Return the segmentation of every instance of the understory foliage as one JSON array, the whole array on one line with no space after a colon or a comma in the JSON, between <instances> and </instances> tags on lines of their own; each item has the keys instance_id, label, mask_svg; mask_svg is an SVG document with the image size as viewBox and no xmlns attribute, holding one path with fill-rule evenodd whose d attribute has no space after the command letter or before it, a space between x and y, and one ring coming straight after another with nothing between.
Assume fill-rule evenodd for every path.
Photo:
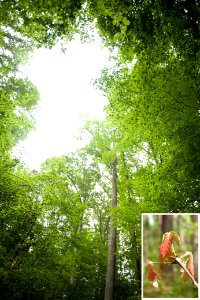
<instances>
[{"instance_id":1,"label":"understory foliage","mask_svg":"<svg viewBox=\"0 0 200 300\"><path fill-rule=\"evenodd\" d=\"M104 299L104 294L111 221L115 224L116 236L116 251L112 254L115 260L113 282L114 290L110 300L117 299L140 299L141 273L141 242L140 221L142 212L199 212L200 182L200 105L199 100L200 90L199 81L199 5L197 1L130 1L100 0L78 1L72 0L34 1L30 0L12 1L1 0L0 5L0 170L0 293L2 299ZM39 93L28 79L22 77L19 71L20 65L25 62L34 47L51 47L59 40L68 41L78 32L84 40L95 25L105 46L109 48L116 63L115 67L103 70L100 78L96 80L96 85L108 99L105 122L87 121L81 135L90 135L90 142L84 148L60 157L49 158L41 167L41 172L27 170L18 159L11 156L12 149L20 140L24 139L34 124L31 113L38 103ZM176 234L166 234L160 249L162 258L167 258ZM117 205L111 208L112 188L112 169L114 160L116 163L116 187ZM149 261L149 279L153 282L162 275ZM187 254L185 263L187 268L193 273L192 254ZM185 280L187 276L183 273L181 277Z\"/></svg>"}]
</instances>

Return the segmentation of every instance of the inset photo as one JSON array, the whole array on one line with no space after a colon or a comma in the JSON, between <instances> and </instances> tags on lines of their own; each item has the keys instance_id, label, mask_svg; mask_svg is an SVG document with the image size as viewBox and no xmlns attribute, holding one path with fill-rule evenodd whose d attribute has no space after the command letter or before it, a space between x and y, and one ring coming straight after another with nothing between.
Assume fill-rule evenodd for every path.
<instances>
[{"instance_id":1,"label":"inset photo","mask_svg":"<svg viewBox=\"0 0 200 300\"><path fill-rule=\"evenodd\" d=\"M198 214L142 214L142 265L143 269L142 286L143 298L198 298Z\"/></svg>"}]
</instances>

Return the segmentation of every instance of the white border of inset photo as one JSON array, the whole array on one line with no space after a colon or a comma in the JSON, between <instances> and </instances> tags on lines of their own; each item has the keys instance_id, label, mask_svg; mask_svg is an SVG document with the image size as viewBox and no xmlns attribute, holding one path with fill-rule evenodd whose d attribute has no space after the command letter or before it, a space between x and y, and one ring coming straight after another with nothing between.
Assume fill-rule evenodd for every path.
<instances>
[{"instance_id":1,"label":"white border of inset photo","mask_svg":"<svg viewBox=\"0 0 200 300\"><path fill-rule=\"evenodd\" d=\"M142 237L141 254L141 266L142 274L141 291L142 299L146 300L151 299L158 299L162 300L166 299L170 300L171 299L180 299L191 300L195 300L199 298L155 298L148 298L144 297L143 285L144 279L144 271L143 273L144 268L144 264L146 264L147 263L143 261L144 254L143 256L143 235L144 234L143 229L143 216L147 216L164 215L176 215L174 216L183 215L197 215L198 217L198 258L200 258L200 248L199 244L200 232L200 214L198 213L142 213L141 216L142 220L141 221L141 227L142 225L141 232ZM200 259L198 259L198 280L200 280ZM198 287L198 295L200 298L200 291Z\"/></svg>"}]
</instances>

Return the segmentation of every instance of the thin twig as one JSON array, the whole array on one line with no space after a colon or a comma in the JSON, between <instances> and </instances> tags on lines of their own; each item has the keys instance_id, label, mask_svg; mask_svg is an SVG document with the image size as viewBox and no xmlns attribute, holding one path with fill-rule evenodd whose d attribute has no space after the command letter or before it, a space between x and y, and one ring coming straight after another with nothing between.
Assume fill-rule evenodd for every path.
<instances>
[{"instance_id":1,"label":"thin twig","mask_svg":"<svg viewBox=\"0 0 200 300\"><path fill-rule=\"evenodd\" d=\"M180 268L184 268L183 269L187 274L195 286L196 287L198 288L198 284L192 275L182 261L179 257L176 257L174 258L177 263L178 264L182 267Z\"/></svg>"}]
</instances>

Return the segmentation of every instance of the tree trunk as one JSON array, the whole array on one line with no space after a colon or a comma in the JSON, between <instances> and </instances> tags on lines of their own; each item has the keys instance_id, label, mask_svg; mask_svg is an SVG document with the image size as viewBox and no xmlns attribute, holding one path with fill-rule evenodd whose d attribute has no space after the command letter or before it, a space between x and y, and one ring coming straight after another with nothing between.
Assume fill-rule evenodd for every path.
<instances>
[{"instance_id":1,"label":"tree trunk","mask_svg":"<svg viewBox=\"0 0 200 300\"><path fill-rule=\"evenodd\" d=\"M162 215L162 234L164 234L166 232L172 231L173 229L173 222L172 215Z\"/></svg>"},{"instance_id":2,"label":"tree trunk","mask_svg":"<svg viewBox=\"0 0 200 300\"><path fill-rule=\"evenodd\" d=\"M136 236L135 229L133 229L133 232L131 240L132 242L132 249L135 254L135 280L136 280L138 295L141 291L141 265L140 254L139 254Z\"/></svg>"},{"instance_id":3,"label":"tree trunk","mask_svg":"<svg viewBox=\"0 0 200 300\"><path fill-rule=\"evenodd\" d=\"M178 215L175 220L176 220L177 224L177 232L180 238L182 244L185 244L185 237L184 233L182 229L183 228L185 224L184 225L183 217L182 215Z\"/></svg>"},{"instance_id":4,"label":"tree trunk","mask_svg":"<svg viewBox=\"0 0 200 300\"><path fill-rule=\"evenodd\" d=\"M137 284L137 291L139 295L141 292L141 265L140 252L138 248L136 232L136 227L135 220L133 220L133 225L131 239L132 246L132 250L134 254L135 260L135 280ZM122 153L122 157L123 165L125 173L126 181L126 188L128 196L128 200L130 203L134 200L131 199L131 187L129 183L129 175L125 157L124 153ZM135 205L137 205L137 204L135 201Z\"/></svg>"},{"instance_id":5,"label":"tree trunk","mask_svg":"<svg viewBox=\"0 0 200 300\"><path fill-rule=\"evenodd\" d=\"M77 227L78 227L76 231L76 233L82 232L83 230L83 223L84 211L81 215L81 217L79 221L79 223ZM70 284L71 286L75 285L76 281L76 279L73 274L72 276L71 274L70 279ZM85 198L80 198L80 203L83 204L87 201L86 200ZM75 264L74 267L75 269Z\"/></svg>"},{"instance_id":6,"label":"tree trunk","mask_svg":"<svg viewBox=\"0 0 200 300\"><path fill-rule=\"evenodd\" d=\"M115 221L113 217L111 215L110 222L109 243L108 250L107 271L106 276L106 280L105 295L104 300L113 300L114 298L114 293L115 275L116 255L116 230ZM112 165L112 203L111 208L113 208L117 206L117 168L116 170L117 163L117 159L115 158Z\"/></svg>"}]
</instances>

